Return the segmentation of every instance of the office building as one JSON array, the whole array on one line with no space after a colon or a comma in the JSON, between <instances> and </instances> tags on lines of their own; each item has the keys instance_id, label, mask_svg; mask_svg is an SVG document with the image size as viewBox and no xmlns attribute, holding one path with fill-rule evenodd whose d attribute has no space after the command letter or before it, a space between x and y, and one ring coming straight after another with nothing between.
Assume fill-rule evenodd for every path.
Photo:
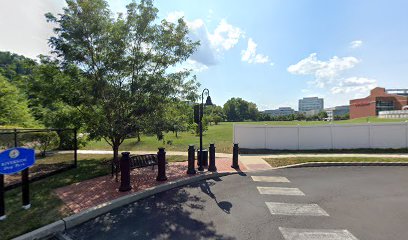
<instances>
[{"instance_id":1,"label":"office building","mask_svg":"<svg viewBox=\"0 0 408 240\"><path fill-rule=\"evenodd\" d=\"M295 114L295 110L290 107L279 107L278 109L272 110L265 110L264 113L269 115L272 116L285 116L293 114Z\"/></svg>"},{"instance_id":2,"label":"office building","mask_svg":"<svg viewBox=\"0 0 408 240\"><path fill-rule=\"evenodd\" d=\"M303 113L313 110L319 111L317 112L323 111L324 107L324 101L322 98L314 97L308 97L299 100L299 112L303 112Z\"/></svg>"},{"instance_id":3,"label":"office building","mask_svg":"<svg viewBox=\"0 0 408 240\"><path fill-rule=\"evenodd\" d=\"M345 106L338 106L331 108L329 108L325 109L325 110L328 116L326 120L333 121L336 116L343 116L350 113L350 107L347 105L343 105Z\"/></svg>"}]
</instances>

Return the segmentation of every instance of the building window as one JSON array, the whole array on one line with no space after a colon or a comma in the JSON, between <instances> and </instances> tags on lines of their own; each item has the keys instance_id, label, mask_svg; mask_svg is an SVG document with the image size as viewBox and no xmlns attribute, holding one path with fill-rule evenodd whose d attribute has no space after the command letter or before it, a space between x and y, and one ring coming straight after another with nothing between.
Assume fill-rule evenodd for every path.
<instances>
[{"instance_id":1,"label":"building window","mask_svg":"<svg viewBox=\"0 0 408 240\"><path fill-rule=\"evenodd\" d=\"M378 116L379 111L383 111L394 110L394 101L376 101L376 113Z\"/></svg>"}]
</instances>

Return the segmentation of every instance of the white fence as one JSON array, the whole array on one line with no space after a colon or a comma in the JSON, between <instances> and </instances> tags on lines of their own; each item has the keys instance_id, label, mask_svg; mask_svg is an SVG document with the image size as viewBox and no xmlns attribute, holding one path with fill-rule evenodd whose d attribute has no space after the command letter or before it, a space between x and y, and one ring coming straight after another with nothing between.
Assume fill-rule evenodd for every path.
<instances>
[{"instance_id":1,"label":"white fence","mask_svg":"<svg viewBox=\"0 0 408 240\"><path fill-rule=\"evenodd\" d=\"M385 123L379 124L369 123L367 124L333 124L314 126L282 126L264 125L234 124L234 133L233 137L234 143L239 143L239 148L258 149L285 150L302 150L325 149L348 149L371 148L408 148L408 123Z\"/></svg>"}]
</instances>

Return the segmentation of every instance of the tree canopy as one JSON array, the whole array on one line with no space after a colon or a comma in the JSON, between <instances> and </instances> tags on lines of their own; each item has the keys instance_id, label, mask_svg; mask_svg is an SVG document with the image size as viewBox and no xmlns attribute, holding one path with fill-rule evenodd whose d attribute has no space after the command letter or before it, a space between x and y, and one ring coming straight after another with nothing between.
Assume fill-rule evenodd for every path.
<instances>
[{"instance_id":1,"label":"tree canopy","mask_svg":"<svg viewBox=\"0 0 408 240\"><path fill-rule=\"evenodd\" d=\"M128 5L126 14L120 14L116 17L109 9L107 2L103 0L67 0L67 6L59 16L46 15L48 21L58 24L54 29L55 35L49 41L63 68L73 67L77 69L66 84L73 86L67 88L72 90L69 97L61 98L64 102L76 108L85 120L86 128L92 138L103 138L111 145L117 158L118 148L125 138L139 130L141 121L148 119L160 118L170 102L185 100L194 100L197 83L188 70L177 72L170 72L168 68L186 60L196 49L198 42L191 41L188 37L188 29L186 23L180 18L176 24L165 21L157 22L157 11L151 0L143 0L139 3L133 2Z\"/></svg>"},{"instance_id":2,"label":"tree canopy","mask_svg":"<svg viewBox=\"0 0 408 240\"><path fill-rule=\"evenodd\" d=\"M34 119L28 107L28 103L24 96L17 87L12 84L4 77L0 73L0 125L9 125L30 127L36 124Z\"/></svg>"},{"instance_id":3,"label":"tree canopy","mask_svg":"<svg viewBox=\"0 0 408 240\"><path fill-rule=\"evenodd\" d=\"M224 105L224 112L228 121L242 121L253 120L253 121L257 120L258 114L258 110L256 104L251 102L246 101L241 98L230 98Z\"/></svg>"}]
</instances>

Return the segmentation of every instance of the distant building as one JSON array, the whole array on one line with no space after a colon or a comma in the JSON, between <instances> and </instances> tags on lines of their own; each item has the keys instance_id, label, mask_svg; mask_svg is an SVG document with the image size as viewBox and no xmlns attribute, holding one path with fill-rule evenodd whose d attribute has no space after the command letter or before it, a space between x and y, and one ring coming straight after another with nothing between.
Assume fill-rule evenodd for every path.
<instances>
[{"instance_id":1,"label":"distant building","mask_svg":"<svg viewBox=\"0 0 408 240\"><path fill-rule=\"evenodd\" d=\"M323 98L313 97L308 97L299 100L299 112L303 112L304 113L308 111L315 110L320 111L318 112L323 111L324 107L324 102Z\"/></svg>"},{"instance_id":2,"label":"distant building","mask_svg":"<svg viewBox=\"0 0 408 240\"><path fill-rule=\"evenodd\" d=\"M321 112L323 111L319 109L315 109L313 110L303 111L302 113L307 117L315 116L316 115L320 113Z\"/></svg>"},{"instance_id":3,"label":"distant building","mask_svg":"<svg viewBox=\"0 0 408 240\"><path fill-rule=\"evenodd\" d=\"M278 109L272 110L265 110L264 113L269 115L272 116L285 116L293 114L295 114L295 110L290 107L279 107Z\"/></svg>"},{"instance_id":4,"label":"distant building","mask_svg":"<svg viewBox=\"0 0 408 240\"><path fill-rule=\"evenodd\" d=\"M408 89L391 89L387 90L383 88L378 87L371 90L369 96L365 98L350 100L350 119L372 116L378 116L380 111L385 111L402 110L403 106L408 105Z\"/></svg>"},{"instance_id":5,"label":"distant building","mask_svg":"<svg viewBox=\"0 0 408 240\"><path fill-rule=\"evenodd\" d=\"M343 116L350 113L350 109L349 105L345 105L343 106L338 106L331 108L326 108L325 110L328 116L326 120L333 121L335 116Z\"/></svg>"},{"instance_id":6,"label":"distant building","mask_svg":"<svg viewBox=\"0 0 408 240\"><path fill-rule=\"evenodd\" d=\"M381 118L401 119L403 119L408 118L408 110L394 110L392 111L380 111L378 117Z\"/></svg>"}]
</instances>

